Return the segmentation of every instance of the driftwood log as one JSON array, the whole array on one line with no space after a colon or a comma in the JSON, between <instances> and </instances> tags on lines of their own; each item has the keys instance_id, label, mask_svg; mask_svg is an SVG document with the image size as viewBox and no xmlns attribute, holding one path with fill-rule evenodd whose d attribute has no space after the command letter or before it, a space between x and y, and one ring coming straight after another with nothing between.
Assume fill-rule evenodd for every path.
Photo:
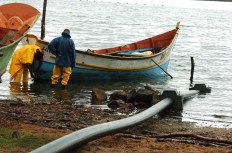
<instances>
[{"instance_id":1,"label":"driftwood log","mask_svg":"<svg viewBox=\"0 0 232 153\"><path fill-rule=\"evenodd\" d=\"M202 136L197 134L191 133L172 133L174 134L169 134L153 135L140 136L128 134L120 134L120 136L125 137L127 137L137 139L141 139L149 137L152 138L167 138L182 137L190 137L194 138L198 140L211 142L216 143L232 144L232 141L223 139L211 138Z\"/></svg>"}]
</instances>

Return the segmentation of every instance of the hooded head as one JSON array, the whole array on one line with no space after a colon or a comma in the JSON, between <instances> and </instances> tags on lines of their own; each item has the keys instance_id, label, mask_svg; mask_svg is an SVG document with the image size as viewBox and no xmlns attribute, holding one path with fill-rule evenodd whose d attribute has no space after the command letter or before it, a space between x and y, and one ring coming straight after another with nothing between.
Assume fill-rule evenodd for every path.
<instances>
[{"instance_id":1,"label":"hooded head","mask_svg":"<svg viewBox=\"0 0 232 153\"><path fill-rule=\"evenodd\" d=\"M62 36L68 37L71 38L70 34L70 30L68 29L64 29L63 33L62 31Z\"/></svg>"},{"instance_id":2,"label":"hooded head","mask_svg":"<svg viewBox=\"0 0 232 153\"><path fill-rule=\"evenodd\" d=\"M63 33L64 32L70 33L70 30L68 29L64 29Z\"/></svg>"},{"instance_id":3,"label":"hooded head","mask_svg":"<svg viewBox=\"0 0 232 153\"><path fill-rule=\"evenodd\" d=\"M43 53L40 48L37 48L35 54L34 53L34 58L37 59L37 60L42 62L43 60Z\"/></svg>"}]
</instances>

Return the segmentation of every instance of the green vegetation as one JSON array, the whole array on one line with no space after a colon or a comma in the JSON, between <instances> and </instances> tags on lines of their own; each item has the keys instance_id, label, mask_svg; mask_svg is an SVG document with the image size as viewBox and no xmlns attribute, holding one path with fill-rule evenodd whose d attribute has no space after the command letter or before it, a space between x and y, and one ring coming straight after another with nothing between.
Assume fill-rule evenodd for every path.
<instances>
[{"instance_id":1,"label":"green vegetation","mask_svg":"<svg viewBox=\"0 0 232 153\"><path fill-rule=\"evenodd\" d=\"M11 152L15 152L19 151L18 149L23 152L27 152L37 148L54 140L57 138L47 135L33 135L29 133L21 133L19 138L13 138L12 136L13 130L5 128L1 128L0 126L0 149L1 147L0 152L7 152L8 148L10 150L16 150ZM16 149L13 149L14 148Z\"/></svg>"}]
</instances>

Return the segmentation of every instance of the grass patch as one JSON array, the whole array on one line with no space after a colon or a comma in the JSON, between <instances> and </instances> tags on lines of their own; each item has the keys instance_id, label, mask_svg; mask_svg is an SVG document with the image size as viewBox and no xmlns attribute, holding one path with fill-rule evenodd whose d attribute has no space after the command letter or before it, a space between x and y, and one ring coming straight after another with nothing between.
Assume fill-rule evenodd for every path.
<instances>
[{"instance_id":1,"label":"grass patch","mask_svg":"<svg viewBox=\"0 0 232 153\"><path fill-rule=\"evenodd\" d=\"M11 150L15 150L12 148L20 148L24 150L26 151L24 152L30 151L39 147L52 141L53 140L57 139L58 138L53 136L47 135L32 135L31 133L27 133L21 132L21 136L18 138L13 138L12 136L13 130L5 128L1 128L0 126L0 148L3 148L5 149L3 150L0 149L0 152L9 149L8 151Z\"/></svg>"}]
</instances>

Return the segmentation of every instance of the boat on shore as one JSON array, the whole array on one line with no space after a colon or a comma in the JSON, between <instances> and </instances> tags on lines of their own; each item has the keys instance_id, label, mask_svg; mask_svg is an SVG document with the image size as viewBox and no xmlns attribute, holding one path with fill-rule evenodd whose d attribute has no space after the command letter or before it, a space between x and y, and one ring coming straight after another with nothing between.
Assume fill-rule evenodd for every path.
<instances>
[{"instance_id":1,"label":"boat on shore","mask_svg":"<svg viewBox=\"0 0 232 153\"><path fill-rule=\"evenodd\" d=\"M71 79L82 80L117 80L136 79L153 78L159 76L164 76L169 64L171 52L174 46L179 30L179 21L174 29L164 33L139 41L129 44L111 48L96 50L88 50L86 51L76 50L76 67L72 71ZM34 44L40 46L45 52L44 57L44 61L37 75L37 79L42 79L49 80L52 75L52 72L56 57L52 55L48 48L48 42L43 40L38 39L36 35L27 34L22 41L23 45ZM36 61L33 66L35 70L37 68Z\"/></svg>"},{"instance_id":2,"label":"boat on shore","mask_svg":"<svg viewBox=\"0 0 232 153\"><path fill-rule=\"evenodd\" d=\"M1 81L1 77L5 72L8 64L12 56L14 51L16 48L18 44L27 33L32 27L37 20L40 15L39 11L33 7L29 5L20 3L12 3L8 4L2 5L0 7L0 83Z\"/></svg>"}]
</instances>

